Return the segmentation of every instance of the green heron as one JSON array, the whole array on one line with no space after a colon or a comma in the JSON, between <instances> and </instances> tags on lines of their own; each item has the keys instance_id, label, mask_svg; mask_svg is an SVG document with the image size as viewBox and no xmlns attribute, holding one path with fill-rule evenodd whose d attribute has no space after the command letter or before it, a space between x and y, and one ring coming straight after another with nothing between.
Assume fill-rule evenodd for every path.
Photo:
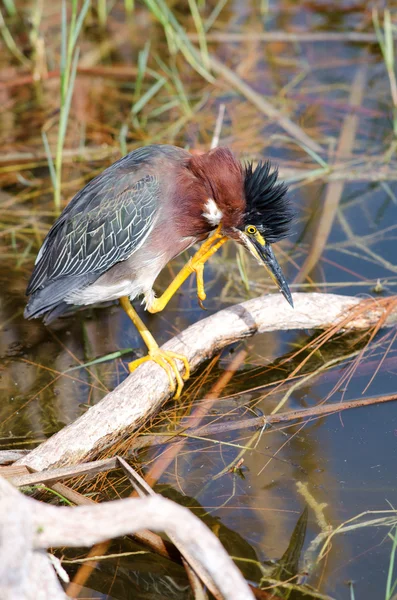
<instances>
[{"instance_id":1,"label":"green heron","mask_svg":"<svg viewBox=\"0 0 397 600\"><path fill-rule=\"evenodd\" d=\"M230 238L245 247L268 271L287 301L293 306L290 291L270 245L287 235L292 216L286 197L287 186L277 183L277 171L271 172L270 162L259 163L254 170L252 164L242 165L226 147L220 147L199 155L193 155L183 149L169 145L152 145L137 149L116 162L88 183L71 201L49 231L38 254L27 291L30 298L24 313L26 318L44 317L44 322L49 323L73 306L80 306L119 299L121 305L136 326L148 349L148 355L129 363L130 372L146 360L153 360L165 369L176 397L180 395L183 383L189 376L189 364L185 356L160 349L131 304L131 300L143 295L146 308L151 314L161 311L190 274L195 273L197 280L197 293L200 304L205 298L203 275L204 263ZM158 275L168 262L201 240L202 245L159 298L155 297L153 285ZM181 360L185 367L184 378L180 375L175 360Z\"/></svg>"}]
</instances>

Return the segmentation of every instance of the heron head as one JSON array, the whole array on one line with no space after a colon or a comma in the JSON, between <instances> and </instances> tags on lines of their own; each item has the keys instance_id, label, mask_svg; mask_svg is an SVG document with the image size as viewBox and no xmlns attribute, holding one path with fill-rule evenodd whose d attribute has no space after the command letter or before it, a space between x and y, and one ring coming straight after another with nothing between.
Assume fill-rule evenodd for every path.
<instances>
[{"instance_id":1,"label":"heron head","mask_svg":"<svg viewBox=\"0 0 397 600\"><path fill-rule=\"evenodd\" d=\"M255 170L251 162L244 167L244 190L245 206L240 223L236 226L227 229L225 233L244 246L258 262L264 266L272 279L288 302L293 308L293 300L287 283L272 249L272 243L279 241L288 235L293 217L293 213L286 196L287 188L285 184L277 182L278 174L277 170L271 171L270 161L258 163Z\"/></svg>"}]
</instances>

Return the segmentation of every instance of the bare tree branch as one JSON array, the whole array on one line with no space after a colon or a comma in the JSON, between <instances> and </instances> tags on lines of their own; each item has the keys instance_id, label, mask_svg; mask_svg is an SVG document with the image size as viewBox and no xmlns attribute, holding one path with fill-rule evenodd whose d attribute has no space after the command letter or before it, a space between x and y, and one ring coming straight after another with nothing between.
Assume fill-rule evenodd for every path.
<instances>
[{"instance_id":1,"label":"bare tree branch","mask_svg":"<svg viewBox=\"0 0 397 600\"><path fill-rule=\"evenodd\" d=\"M202 521L186 508L156 494L146 498L129 498L93 506L65 507L50 506L19 494L6 480L0 477L0 596L2 600L59 600L67 598L56 581L54 573L49 573L49 563L42 550L52 547L75 547L90 546L96 543L149 528L156 531L169 531L206 570L226 600L249 600L254 598L250 588L216 536L210 531ZM47 571L41 580L43 568ZM38 583L42 586L39 592Z\"/></svg>"},{"instance_id":2,"label":"bare tree branch","mask_svg":"<svg viewBox=\"0 0 397 600\"><path fill-rule=\"evenodd\" d=\"M385 312L383 303L363 301L357 298L332 294L296 293L293 297L295 305L294 311L280 295L263 296L228 308L196 323L166 343L163 347L186 355L193 370L223 347L258 333L281 330L327 328L341 322L352 308L357 310L348 323L348 329L366 329L376 324ZM126 434L130 433L156 412L170 396L168 378L164 370L155 363L147 362L142 365L113 391L73 423L63 429L17 462L38 471L57 466L80 463L95 457L98 452L110 446ZM389 316L385 325L393 325L397 320L396 307ZM356 309L362 301L362 310Z\"/></svg>"}]
</instances>

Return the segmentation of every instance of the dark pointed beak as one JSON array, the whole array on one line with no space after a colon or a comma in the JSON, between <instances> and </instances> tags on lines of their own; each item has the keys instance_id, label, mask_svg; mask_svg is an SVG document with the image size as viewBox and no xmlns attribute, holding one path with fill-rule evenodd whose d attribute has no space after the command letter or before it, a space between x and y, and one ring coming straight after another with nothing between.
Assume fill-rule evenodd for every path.
<instances>
[{"instance_id":1,"label":"dark pointed beak","mask_svg":"<svg viewBox=\"0 0 397 600\"><path fill-rule=\"evenodd\" d=\"M265 266L270 276L292 308L294 307L291 292L276 258L270 245L266 243L262 244L258 241L247 236L244 236L247 243L247 247L256 259Z\"/></svg>"}]
</instances>

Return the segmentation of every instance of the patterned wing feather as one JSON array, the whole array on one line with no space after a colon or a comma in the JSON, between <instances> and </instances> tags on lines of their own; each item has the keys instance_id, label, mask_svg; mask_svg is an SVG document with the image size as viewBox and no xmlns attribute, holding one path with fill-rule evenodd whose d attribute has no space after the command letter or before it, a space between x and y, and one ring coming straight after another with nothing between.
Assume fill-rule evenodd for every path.
<instances>
[{"instance_id":1,"label":"patterned wing feather","mask_svg":"<svg viewBox=\"0 0 397 600\"><path fill-rule=\"evenodd\" d=\"M108 170L107 177L100 176L90 182L70 203L49 232L40 251L27 291L30 295L50 282L57 280L69 275L79 276L89 274L102 274L116 263L126 259L137 250L151 230L155 220L160 189L160 184L156 176L148 174L138 180L134 174L123 169Z\"/></svg>"}]
</instances>

